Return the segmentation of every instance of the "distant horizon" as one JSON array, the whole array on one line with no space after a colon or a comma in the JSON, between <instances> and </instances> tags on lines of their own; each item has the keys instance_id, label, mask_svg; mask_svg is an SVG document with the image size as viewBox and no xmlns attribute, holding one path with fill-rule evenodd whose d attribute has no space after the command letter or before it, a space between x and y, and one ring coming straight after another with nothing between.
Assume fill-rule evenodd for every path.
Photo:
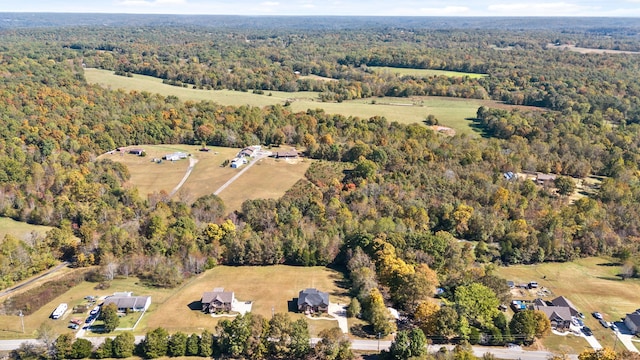
<instances>
[{"instance_id":1,"label":"distant horizon","mask_svg":"<svg viewBox=\"0 0 640 360\"><path fill-rule=\"evenodd\" d=\"M194 15L243 16L332 16L393 17L528 17L535 18L558 17L629 18L640 18L640 0L543 0L534 2L530 1L484 0L398 0L392 1L374 0L248 0L233 2L218 0L105 0L97 3L78 0L26 0L21 2L11 2L0 5L0 13L112 14L135 15Z\"/></svg>"}]
</instances>

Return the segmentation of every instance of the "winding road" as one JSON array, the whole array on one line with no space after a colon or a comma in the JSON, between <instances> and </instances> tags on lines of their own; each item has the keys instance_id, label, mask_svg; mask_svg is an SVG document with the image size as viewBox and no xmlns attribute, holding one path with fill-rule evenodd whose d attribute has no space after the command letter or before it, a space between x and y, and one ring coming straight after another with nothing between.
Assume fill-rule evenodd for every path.
<instances>
[{"instance_id":1,"label":"winding road","mask_svg":"<svg viewBox=\"0 0 640 360\"><path fill-rule=\"evenodd\" d=\"M62 262L62 263L40 274L14 286L1 292L0 293L0 297L8 295L41 279L49 275L62 269L70 264L69 262Z\"/></svg>"}]
</instances>

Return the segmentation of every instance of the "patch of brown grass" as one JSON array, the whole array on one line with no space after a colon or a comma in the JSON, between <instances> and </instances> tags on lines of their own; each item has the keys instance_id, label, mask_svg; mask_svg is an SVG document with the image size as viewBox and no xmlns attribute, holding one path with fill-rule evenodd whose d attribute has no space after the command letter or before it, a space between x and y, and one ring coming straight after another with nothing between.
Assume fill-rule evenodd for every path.
<instances>
[{"instance_id":1,"label":"patch of brown grass","mask_svg":"<svg viewBox=\"0 0 640 360\"><path fill-rule=\"evenodd\" d=\"M265 199L270 198L277 199L281 197L299 180L303 178L312 161L308 159L285 160L285 159L264 158L260 160L223 191L219 194L220 198L224 201L227 211L240 210L243 202L250 199Z\"/></svg>"}]
</instances>

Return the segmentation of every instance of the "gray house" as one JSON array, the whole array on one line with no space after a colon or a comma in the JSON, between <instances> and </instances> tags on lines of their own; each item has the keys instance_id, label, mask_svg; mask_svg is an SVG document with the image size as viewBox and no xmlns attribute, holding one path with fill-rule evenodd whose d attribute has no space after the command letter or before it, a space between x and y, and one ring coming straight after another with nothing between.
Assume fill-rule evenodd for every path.
<instances>
[{"instance_id":1,"label":"gray house","mask_svg":"<svg viewBox=\"0 0 640 360\"><path fill-rule=\"evenodd\" d=\"M221 288L217 288L212 291L203 293L201 300L202 306L202 311L206 313L213 313L217 312L222 311L228 312L232 310L232 305L234 301L234 292L228 292Z\"/></svg>"},{"instance_id":2,"label":"gray house","mask_svg":"<svg viewBox=\"0 0 640 360\"><path fill-rule=\"evenodd\" d=\"M636 311L636 312L629 314L627 314L624 320L624 322L627 327L634 334L638 334L640 331L640 312Z\"/></svg>"},{"instance_id":3,"label":"gray house","mask_svg":"<svg viewBox=\"0 0 640 360\"><path fill-rule=\"evenodd\" d=\"M329 300L329 294L325 292L322 292L314 288L309 288L299 292L298 301L298 311L308 313L319 312L328 312Z\"/></svg>"}]
</instances>

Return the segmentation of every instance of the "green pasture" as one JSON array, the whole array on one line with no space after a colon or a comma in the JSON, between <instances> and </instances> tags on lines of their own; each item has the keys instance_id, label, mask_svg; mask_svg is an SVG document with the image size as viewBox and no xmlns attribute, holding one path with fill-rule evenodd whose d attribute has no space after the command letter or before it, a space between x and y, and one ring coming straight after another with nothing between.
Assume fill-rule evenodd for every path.
<instances>
[{"instance_id":1,"label":"green pasture","mask_svg":"<svg viewBox=\"0 0 640 360\"><path fill-rule=\"evenodd\" d=\"M384 116L389 120L407 124L412 123L421 123L428 115L432 114L439 120L441 125L450 127L461 133L476 133L470 128L471 123L467 118L475 117L478 107L488 104L486 100L463 99L442 97L380 98L363 99L334 103L322 102L318 100L318 93L308 92L296 92L292 93L275 91L267 91L262 95L245 92L226 90L200 90L163 84L161 79L148 76L138 75L131 77L118 76L111 71L96 69L85 69L85 76L88 82L112 89L123 89L129 91L145 91L160 94L164 96L172 95L184 100L203 101L208 100L224 105L241 106L239 105L265 106L290 102L292 111L305 111L309 109L322 109L326 112L364 118L369 118L375 116Z\"/></svg>"},{"instance_id":2,"label":"green pasture","mask_svg":"<svg viewBox=\"0 0 640 360\"><path fill-rule=\"evenodd\" d=\"M52 227L44 226L34 225L23 222L16 221L10 218L0 217L0 241L8 234L13 236L20 240L24 240L31 236L34 232L40 236L45 236L47 231L48 232Z\"/></svg>"},{"instance_id":3,"label":"green pasture","mask_svg":"<svg viewBox=\"0 0 640 360\"><path fill-rule=\"evenodd\" d=\"M487 76L487 74L483 74L463 72L440 70L428 69L406 68L387 67L377 66L370 66L367 68L376 72L388 72L403 76L407 75L411 76L426 77L436 76L457 77L463 77L467 76L471 78L481 78Z\"/></svg>"}]
</instances>

